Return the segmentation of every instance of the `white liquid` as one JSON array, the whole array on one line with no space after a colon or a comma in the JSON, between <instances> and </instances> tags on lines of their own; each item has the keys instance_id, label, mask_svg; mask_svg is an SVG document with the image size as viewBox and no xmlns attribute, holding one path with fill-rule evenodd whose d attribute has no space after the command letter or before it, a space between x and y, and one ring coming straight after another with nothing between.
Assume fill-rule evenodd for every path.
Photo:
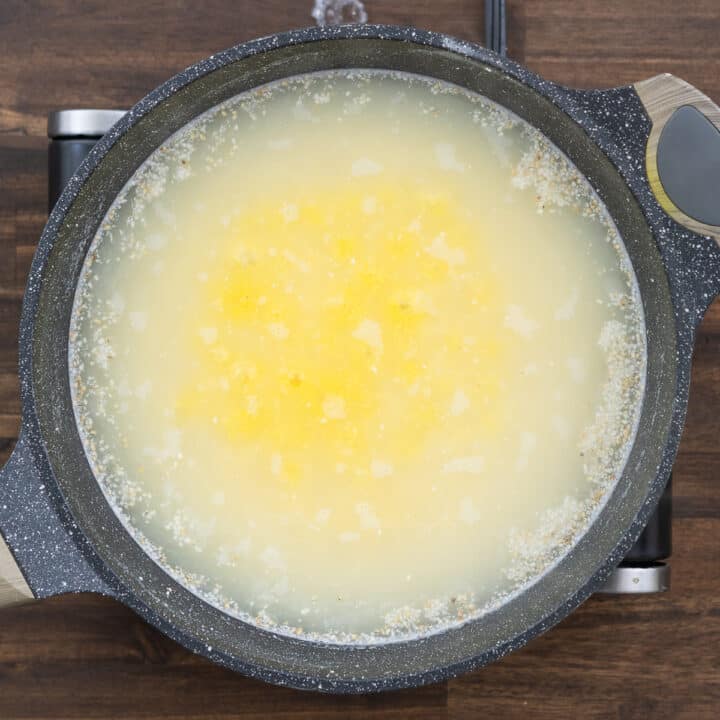
<instances>
[{"instance_id":1,"label":"white liquid","mask_svg":"<svg viewBox=\"0 0 720 720\"><path fill-rule=\"evenodd\" d=\"M169 571L208 601L256 623L309 637L373 642L441 628L485 611L547 569L587 525L621 471L642 393L644 354L642 317L630 265L606 211L572 165L525 124L487 101L451 86L404 75L367 71L316 75L279 83L227 102L175 136L142 167L105 220L86 263L73 317L71 360L76 411L96 475L127 526Z\"/></svg>"}]
</instances>

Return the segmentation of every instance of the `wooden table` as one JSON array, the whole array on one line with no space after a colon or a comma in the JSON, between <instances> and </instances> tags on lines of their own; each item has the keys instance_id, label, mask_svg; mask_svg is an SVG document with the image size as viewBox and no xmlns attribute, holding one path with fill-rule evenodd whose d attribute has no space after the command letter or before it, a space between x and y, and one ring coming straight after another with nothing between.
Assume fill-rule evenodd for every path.
<instances>
[{"instance_id":1,"label":"wooden table","mask_svg":"<svg viewBox=\"0 0 720 720\"><path fill-rule=\"evenodd\" d=\"M534 717L711 718L720 714L720 400L720 303L716 303L705 319L697 341L688 421L675 471L673 590L664 596L594 597L558 627L493 666L451 682L415 691L356 698L327 697L274 688L236 675L190 654L143 623L134 614L115 602L90 596L66 596L4 611L0 615L0 718L188 718L350 717L417 718ZM311 0L125 0L121 2L3 0L0 6L0 454L0 461L7 459L18 431L20 407L16 365L17 328L25 279L46 215L46 111L75 106L125 108L179 69L222 48L259 35L310 24ZM552 80L583 87L603 87L632 82L666 70L677 74L720 101L720 2L713 0L678 3L671 0L518 0L509 2L509 55ZM365 0L371 21L416 25L475 40L483 38L482 0Z\"/></svg>"}]
</instances>

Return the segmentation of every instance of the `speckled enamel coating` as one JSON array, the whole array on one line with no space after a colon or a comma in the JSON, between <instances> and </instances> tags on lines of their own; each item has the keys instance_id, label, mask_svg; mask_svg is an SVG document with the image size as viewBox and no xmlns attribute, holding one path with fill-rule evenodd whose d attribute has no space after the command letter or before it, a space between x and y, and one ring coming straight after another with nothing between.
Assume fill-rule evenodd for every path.
<instances>
[{"instance_id":1,"label":"speckled enamel coating","mask_svg":"<svg viewBox=\"0 0 720 720\"><path fill-rule=\"evenodd\" d=\"M72 591L108 593L136 610L141 616L190 649L245 674L278 684L327 692L372 692L436 682L494 661L560 621L600 586L641 532L665 485L677 448L686 408L694 330L720 288L720 251L715 242L682 229L662 211L649 189L644 170L644 150L651 125L633 88L576 92L545 81L523 68L476 45L413 29L363 25L294 31L244 44L213 56L184 71L144 98L97 144L61 196L44 230L30 273L23 308L20 337L20 373L23 408L22 436L0 479L0 527L37 598ZM649 402L653 418L665 415L668 429L654 453L660 459L650 470L651 478L628 522L614 528L612 518L598 519L596 532L609 534L613 548L591 572L564 562L548 574L550 585L540 583L512 613L471 622L459 629L389 647L357 648L318 645L259 630L214 610L155 569L153 576L143 577L148 570L132 541L117 528L105 529L113 520L95 495L85 508L71 490L73 479L58 472L71 422L64 407L50 407L42 372L58 371L58 383L66 382L58 356L51 356L42 341L44 315L72 298L72 286L62 296L46 298L44 284L61 261L53 250L74 216L78 234L89 230L72 214L74 203L83 203L82 191L102 173L103 158L156 108L197 81L241 61L297 45L363 39L386 42L389 56L402 55L412 47L427 47L429 68L436 58L457 57L457 82L462 85L468 58L479 63L474 72L496 69L542 96L575 121L611 161L624 179L628 217L645 217L637 235L651 233L661 261L648 260L651 277L640 278L650 290L657 283L659 303L668 292L672 302L656 317L648 299L649 331L663 340L654 349L674 354L660 363L674 378L662 378ZM544 602L543 593L557 584L571 589L562 599ZM643 447L630 457L628 473L642 465ZM167 135L160 124L148 124L147 133L156 133L156 145ZM505 639L492 643L482 642L489 628ZM554 141L571 156L573 138ZM659 439L639 434L636 445ZM81 264L84 247L68 260ZM676 392L666 398L660 393L670 385ZM633 238L623 234L632 254ZM591 164L586 173L595 186ZM88 527L94 517L100 525ZM614 505L621 509L624 496Z\"/></svg>"}]
</instances>

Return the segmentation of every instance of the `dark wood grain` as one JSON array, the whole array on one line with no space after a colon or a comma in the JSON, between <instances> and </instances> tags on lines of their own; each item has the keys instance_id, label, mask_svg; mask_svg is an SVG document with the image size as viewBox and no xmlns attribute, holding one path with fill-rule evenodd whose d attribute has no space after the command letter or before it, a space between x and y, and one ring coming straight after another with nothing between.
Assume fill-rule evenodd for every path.
<instances>
[{"instance_id":1,"label":"dark wood grain","mask_svg":"<svg viewBox=\"0 0 720 720\"><path fill-rule=\"evenodd\" d=\"M330 698L274 688L234 675L190 654L149 627L118 603L90 596L64 597L3 611L0 615L0 718L203 718L475 718L479 717L644 718L715 718L720 712L720 306L717 302L704 321L697 341L687 425L675 471L673 591L660 597L593 598L565 622L499 663L450 683L414 691L362 698ZM46 213L45 117L47 110L72 106L127 107L161 81L196 60L241 40L310 23L311 0L127 0L123 3L2 0L0 16L0 462L8 457L18 430L20 406L16 368L17 327L25 279ZM717 0L628 2L619 0L519 0L509 3L509 51L512 56L550 79L580 87L602 87L631 82L665 71L676 73L720 101L720 5ZM482 0L366 0L371 21L413 24L476 40L482 39Z\"/></svg>"}]
</instances>

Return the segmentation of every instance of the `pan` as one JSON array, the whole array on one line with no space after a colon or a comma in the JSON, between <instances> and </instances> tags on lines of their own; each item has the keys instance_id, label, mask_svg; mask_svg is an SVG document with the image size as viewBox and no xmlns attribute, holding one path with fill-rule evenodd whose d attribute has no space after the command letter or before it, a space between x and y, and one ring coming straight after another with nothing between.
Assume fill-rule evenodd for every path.
<instances>
[{"instance_id":1,"label":"pan","mask_svg":"<svg viewBox=\"0 0 720 720\"><path fill-rule=\"evenodd\" d=\"M666 74L620 89L579 91L558 86L479 46L411 28L364 25L294 31L239 45L190 67L146 96L100 140L64 189L41 236L27 284L20 327L20 376L23 411L20 439L0 478L0 605L71 592L95 592L115 598L184 646L238 672L281 685L331 692L360 693L407 687L439 681L495 661L561 620L600 587L642 531L667 482L684 423L694 336L703 314L720 291L720 111L706 96L682 81ZM493 611L445 631L404 641L364 646L320 643L279 634L247 623L213 607L172 579L133 539L113 511L91 471L75 421L69 384L68 337L74 294L86 253L113 200L143 161L171 135L205 110L255 86L298 74L340 68L377 68L410 72L454 83L499 103L537 128L569 157L598 193L621 234L638 282L646 323L647 365L644 394L637 433L621 477L596 519L560 561L531 585Z\"/></svg>"}]
</instances>

